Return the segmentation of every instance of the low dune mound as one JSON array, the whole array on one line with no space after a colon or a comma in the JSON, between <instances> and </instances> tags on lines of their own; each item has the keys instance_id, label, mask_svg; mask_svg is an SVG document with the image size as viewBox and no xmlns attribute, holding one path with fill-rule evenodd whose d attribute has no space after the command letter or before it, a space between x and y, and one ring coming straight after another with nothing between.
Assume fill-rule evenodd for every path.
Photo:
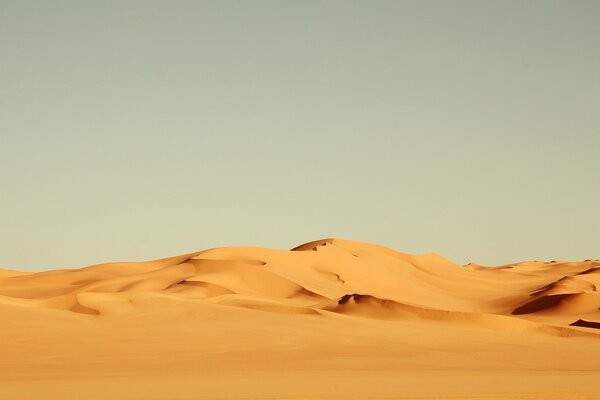
<instances>
[{"instance_id":1,"label":"low dune mound","mask_svg":"<svg viewBox=\"0 0 600 400\"><path fill-rule=\"evenodd\" d=\"M65 311L89 317L153 312L153 305L180 307L200 307L204 305L274 313L324 316L328 313L354 317L394 320L467 321L500 329L521 329L523 319L534 319L538 324L540 315L546 324L565 327L576 326L571 321L585 321L584 317L600 309L600 262L594 259L581 262L524 262L493 268L472 264L460 266L434 253L410 256L379 245L336 239L324 239L300 245L289 251L250 247L234 247L218 248L147 262L102 264L74 270L59 270L36 273L0 270L0 306Z\"/></svg>"},{"instance_id":2,"label":"low dune mound","mask_svg":"<svg viewBox=\"0 0 600 400\"><path fill-rule=\"evenodd\" d=\"M557 266L557 270L548 270L542 275L549 275L560 274L560 278L549 284L530 292L531 299L526 300L513 310L512 314L520 315L537 313L547 315L571 315L595 312L600 309L600 293L598 289L600 282L600 276L597 272L597 266L589 267L585 262L580 264L568 263L570 269L566 270L562 267ZM569 276L564 274L570 272Z\"/></svg>"},{"instance_id":3,"label":"low dune mound","mask_svg":"<svg viewBox=\"0 0 600 400\"><path fill-rule=\"evenodd\" d=\"M390 319L407 319L414 315L410 306L390 300L382 299L370 295L354 294L347 294L337 299L319 307L323 310L340 314L352 316L359 316L367 318Z\"/></svg>"},{"instance_id":4,"label":"low dune mound","mask_svg":"<svg viewBox=\"0 0 600 400\"><path fill-rule=\"evenodd\" d=\"M245 260L221 260L198 258L186 260L186 264L194 265L195 273L180 283L190 285L205 283L223 288L232 293L259 297L286 298L303 298L312 299L313 304L320 297L318 294L311 292L294 281L281 276L266 268L266 262Z\"/></svg>"},{"instance_id":5,"label":"low dune mound","mask_svg":"<svg viewBox=\"0 0 600 400\"><path fill-rule=\"evenodd\" d=\"M336 301L322 306L321 310L351 317L386 320L393 320L411 324L425 325L429 324L438 325L443 322L443 329L476 328L499 332L523 333L524 332L541 333L554 336L587 336L600 338L600 336L583 332L553 324L547 324L526 320L512 316L433 309L412 305L399 303L391 300L381 299L369 295L353 294L347 294ZM570 326L591 326L579 324L570 324Z\"/></svg>"},{"instance_id":6,"label":"low dune mound","mask_svg":"<svg viewBox=\"0 0 600 400\"><path fill-rule=\"evenodd\" d=\"M583 293L590 292L594 292L597 290L596 285L588 280L579 278L579 275L575 276L565 276L552 283L532 292L531 295L546 295L569 294Z\"/></svg>"},{"instance_id":7,"label":"low dune mound","mask_svg":"<svg viewBox=\"0 0 600 400\"><path fill-rule=\"evenodd\" d=\"M512 314L517 315L532 314L536 313L548 315L574 315L585 314L598 311L600 308L600 293L578 293L574 294L566 293L564 294L544 295L533 300L515 309Z\"/></svg>"},{"instance_id":8,"label":"low dune mound","mask_svg":"<svg viewBox=\"0 0 600 400\"><path fill-rule=\"evenodd\" d=\"M26 272L23 272L14 270L6 269L0 269L0 279L2 278L6 278L10 277L26 275L30 273Z\"/></svg>"}]
</instances>

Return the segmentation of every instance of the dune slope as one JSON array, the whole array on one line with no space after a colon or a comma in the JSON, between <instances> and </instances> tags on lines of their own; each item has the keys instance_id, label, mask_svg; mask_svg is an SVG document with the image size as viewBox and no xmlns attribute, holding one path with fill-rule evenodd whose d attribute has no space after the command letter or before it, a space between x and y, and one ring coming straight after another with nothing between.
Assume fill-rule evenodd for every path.
<instances>
[{"instance_id":1,"label":"dune slope","mask_svg":"<svg viewBox=\"0 0 600 400\"><path fill-rule=\"evenodd\" d=\"M600 261L568 262L526 262L491 268L475 265L459 266L436 254L408 255L377 245L327 238L286 251L246 247L220 248L148 262L102 264L79 269L29 273L0 270L0 395L2 399L63 398L71 389L80 392L78 398L161 399L243 398L366 398L600 398L595 379L600 376ZM503 387L492 384L502 379Z\"/></svg>"}]
</instances>

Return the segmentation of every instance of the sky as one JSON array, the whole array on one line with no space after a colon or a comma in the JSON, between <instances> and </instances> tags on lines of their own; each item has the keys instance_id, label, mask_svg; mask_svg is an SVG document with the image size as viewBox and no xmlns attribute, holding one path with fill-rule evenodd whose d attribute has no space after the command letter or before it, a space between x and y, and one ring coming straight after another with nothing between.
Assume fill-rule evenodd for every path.
<instances>
[{"instance_id":1,"label":"sky","mask_svg":"<svg viewBox=\"0 0 600 400\"><path fill-rule=\"evenodd\" d=\"M286 249L320 238L335 237L381 244L406 253L436 252L460 264L498 265L523 260L581 260L600 256L600 1L98 1L0 1L0 267L29 271L80 267L103 262L152 260L220 246L255 246Z\"/></svg>"}]
</instances>

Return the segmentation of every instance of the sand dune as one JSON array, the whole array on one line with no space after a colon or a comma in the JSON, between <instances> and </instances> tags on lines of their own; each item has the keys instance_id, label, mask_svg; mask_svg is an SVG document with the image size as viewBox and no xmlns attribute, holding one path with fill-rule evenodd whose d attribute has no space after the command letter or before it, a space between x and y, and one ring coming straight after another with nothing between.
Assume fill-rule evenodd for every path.
<instances>
[{"instance_id":1,"label":"sand dune","mask_svg":"<svg viewBox=\"0 0 600 400\"><path fill-rule=\"evenodd\" d=\"M102 264L79 269L29 273L0 269L0 317L4 325L0 337L0 399L62 398L74 387L84 392L75 398L150 398L154 399L251 398L600 398L600 389L594 381L600 374L600 261L566 262L525 262L490 268L472 264L462 267L436 254L408 255L377 245L327 238L286 251L247 247L218 248L149 262ZM507 383L502 387L486 385L496 378ZM553 381L547 386L540 377L547 376ZM331 392L329 381L341 387ZM523 374L533 377L526 382L519 379ZM431 384L448 380L445 386Z\"/></svg>"}]
</instances>

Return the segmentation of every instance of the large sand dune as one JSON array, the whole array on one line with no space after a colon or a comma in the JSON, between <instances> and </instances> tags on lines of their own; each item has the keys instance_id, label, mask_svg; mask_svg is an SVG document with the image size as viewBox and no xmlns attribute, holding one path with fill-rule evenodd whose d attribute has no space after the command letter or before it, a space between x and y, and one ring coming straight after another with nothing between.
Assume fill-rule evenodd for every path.
<instances>
[{"instance_id":1,"label":"large sand dune","mask_svg":"<svg viewBox=\"0 0 600 400\"><path fill-rule=\"evenodd\" d=\"M566 262L526 262L491 268L474 265L460 266L435 254L415 255L403 254L381 246L328 238L285 251L249 247L219 248L150 262L104 264L73 270L57 270L32 274L0 269L0 399L340 399L384 398L405 399L600 399L600 261Z\"/></svg>"}]
</instances>

